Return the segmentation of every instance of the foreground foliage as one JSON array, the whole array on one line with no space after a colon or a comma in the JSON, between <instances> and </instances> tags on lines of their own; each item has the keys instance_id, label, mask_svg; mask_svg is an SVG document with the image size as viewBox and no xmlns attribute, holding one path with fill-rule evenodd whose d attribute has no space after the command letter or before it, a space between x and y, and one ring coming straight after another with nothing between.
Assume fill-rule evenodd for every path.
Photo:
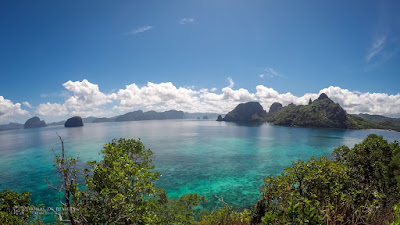
<instances>
[{"instance_id":1,"label":"foreground foliage","mask_svg":"<svg viewBox=\"0 0 400 225\"><path fill-rule=\"evenodd\" d=\"M156 188L153 181L157 179L160 174L153 171L154 167L151 163L153 159L153 154L150 150L146 148L140 140L126 139L119 139L105 145L101 152L104 157L100 162L93 161L87 163L91 169L84 169L86 190L78 190L76 183L65 189L71 189L71 194L73 202L70 212L67 207L62 218L68 218L71 224L191 224L194 220L194 207L198 205L205 198L194 194L187 194L176 200L168 198L164 190ZM69 168L68 173L75 173L75 169Z\"/></svg>"},{"instance_id":2,"label":"foreground foliage","mask_svg":"<svg viewBox=\"0 0 400 225\"><path fill-rule=\"evenodd\" d=\"M35 210L34 206L30 204L31 199L30 198L30 193L26 191L22 193L19 193L8 190L3 190L0 194L0 224L25 224L32 223L41 224L40 220L34 216L32 219L32 214Z\"/></svg>"},{"instance_id":3,"label":"foreground foliage","mask_svg":"<svg viewBox=\"0 0 400 225\"><path fill-rule=\"evenodd\" d=\"M177 199L168 198L165 190L156 187L154 181L161 175L154 171L153 154L140 140L126 139L115 140L105 145L101 152L103 160L88 162L84 171L85 188L81 189L77 181L78 172L75 159L65 157L63 144L61 156L57 156L55 165L59 172L62 182L60 194L64 211L58 215L59 222L74 224L166 224L233 225L258 224L400 224L400 148L398 142L389 143L380 136L370 134L363 142L352 147L342 146L334 150L332 160L327 157L312 158L308 161L296 161L279 176L270 175L264 179L264 184L261 189L262 197L251 210L236 211L220 197L216 196L225 207L211 212L202 211L195 216L195 210L198 205L205 201L204 197L192 193L184 195ZM0 195L0 224L24 224L32 222L29 193L25 192L21 194L10 191L3 191ZM16 208L25 210L20 214L15 213Z\"/></svg>"},{"instance_id":4,"label":"foreground foliage","mask_svg":"<svg viewBox=\"0 0 400 225\"><path fill-rule=\"evenodd\" d=\"M380 136L370 135L362 142L351 149L345 146L335 149L333 155L336 160L330 160L326 157L314 158L307 162L301 161L293 162L292 167L285 169L285 173L277 177L272 175L264 179L265 184L262 189L263 197L258 203L251 223L255 224L263 222L265 224L384 224L393 220L393 207L399 200L399 183L397 177L400 148L397 142L389 143Z\"/></svg>"}]
</instances>

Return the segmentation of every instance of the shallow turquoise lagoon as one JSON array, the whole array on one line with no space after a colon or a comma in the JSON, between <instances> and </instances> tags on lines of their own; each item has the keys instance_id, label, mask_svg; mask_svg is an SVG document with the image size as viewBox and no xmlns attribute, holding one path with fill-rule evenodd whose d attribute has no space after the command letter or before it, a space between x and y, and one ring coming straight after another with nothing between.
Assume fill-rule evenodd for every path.
<instances>
[{"instance_id":1,"label":"shallow turquoise lagoon","mask_svg":"<svg viewBox=\"0 0 400 225\"><path fill-rule=\"evenodd\" d=\"M46 182L57 183L57 173L52 166L54 157L53 150L60 153L60 144L56 132L63 137L68 155L74 157L79 157L81 164L89 160L101 160L99 153L104 143L110 142L114 138L141 138L145 145L155 153L154 163L157 169L162 175L156 184L166 190L169 196L177 197L183 194L195 192L206 197L207 201L202 207L209 209L220 207L215 195L223 197L226 202L237 208L251 207L260 197L259 190L262 184L262 178L270 174L278 175L283 172L284 168L290 166L292 161L307 160L312 156L318 157L324 155L329 156L334 148L343 145L351 146L362 141L369 133L375 133L383 136L390 141L400 140L400 133L391 131L361 130L317 129L275 126L268 124L241 124L201 120L166 120L162 121L136 121L132 122L87 124L83 127L75 128L66 128L59 126L25 130L4 131L0 133L0 190L7 189L18 191L29 190L32 194L32 199L35 204L43 203L47 207L57 207L57 193Z\"/></svg>"}]
</instances>

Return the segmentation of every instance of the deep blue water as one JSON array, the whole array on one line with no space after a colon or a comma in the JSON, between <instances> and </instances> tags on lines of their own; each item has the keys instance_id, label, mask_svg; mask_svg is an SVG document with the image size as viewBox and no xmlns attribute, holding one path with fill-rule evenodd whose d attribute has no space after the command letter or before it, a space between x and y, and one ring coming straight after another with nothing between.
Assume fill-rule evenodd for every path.
<instances>
[{"instance_id":1,"label":"deep blue water","mask_svg":"<svg viewBox=\"0 0 400 225\"><path fill-rule=\"evenodd\" d=\"M307 160L312 156L330 155L333 149L342 145L352 146L360 142L370 133L375 133L383 136L390 141L400 140L400 133L391 131L322 129L284 127L267 124L239 124L222 122L198 120L165 120L161 121L138 121L132 122L87 124L83 127L75 128L66 128L60 126L23 130L4 131L0 133L0 190L9 189L16 191L22 191L27 190L31 192L33 203L37 204L41 203L53 207L57 205L57 192L46 184L46 180L53 182L57 181L57 171L52 167L54 158L53 149L56 153L60 153L60 144L56 131L64 140L68 156L77 157L83 162L102 159L99 153L105 143L109 142L114 138L141 138L146 147L150 148L155 154L154 163L157 169L162 175L156 183L160 187L164 188L169 196L178 197L183 194L195 192L206 197L207 201L203 206L209 210L220 206L214 196L222 196L226 202L238 208L248 207L254 204L260 197L259 190L262 184L262 178L270 174L278 175L283 172L284 168L290 166L292 161Z\"/></svg>"}]
</instances>

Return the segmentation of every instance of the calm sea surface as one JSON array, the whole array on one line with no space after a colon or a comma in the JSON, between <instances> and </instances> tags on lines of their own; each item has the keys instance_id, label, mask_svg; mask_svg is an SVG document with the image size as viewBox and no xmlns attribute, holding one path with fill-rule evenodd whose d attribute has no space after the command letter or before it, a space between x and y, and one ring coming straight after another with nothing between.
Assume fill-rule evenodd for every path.
<instances>
[{"instance_id":1,"label":"calm sea surface","mask_svg":"<svg viewBox=\"0 0 400 225\"><path fill-rule=\"evenodd\" d=\"M140 138L146 146L155 153L155 162L156 168L162 175L156 183L159 187L166 189L168 196L177 197L183 194L195 192L206 197L207 203L203 204L203 208L212 209L220 206L214 195L222 196L226 202L237 208L250 207L260 198L259 189L263 183L262 178L270 174L278 175L283 172L284 168L290 166L292 161L307 160L312 156L318 157L324 155L329 156L334 148L343 145L351 146L362 141L369 133L375 133L383 136L390 141L400 140L400 132L369 130L347 130L298 128L275 126L268 124L240 124L201 120L161 120L159 121L136 121L132 122L87 124L83 127L75 128L66 128L60 126L23 130L4 131L0 133L0 190L9 189L16 191L29 190L32 194L32 199L35 204L43 203L46 207L51 206L57 206L57 192L46 184L46 180L53 183L57 181L57 174L53 166L54 155L52 150L60 153L60 143L56 131L65 141L66 151L70 157L79 157L82 166L87 160L101 160L99 153L105 143L109 142L114 138Z\"/></svg>"}]
</instances>

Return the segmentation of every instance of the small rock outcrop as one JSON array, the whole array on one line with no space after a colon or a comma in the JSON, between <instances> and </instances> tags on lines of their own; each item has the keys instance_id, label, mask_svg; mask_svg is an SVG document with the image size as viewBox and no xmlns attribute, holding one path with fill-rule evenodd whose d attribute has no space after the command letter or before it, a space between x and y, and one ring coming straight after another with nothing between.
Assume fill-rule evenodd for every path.
<instances>
[{"instance_id":1,"label":"small rock outcrop","mask_svg":"<svg viewBox=\"0 0 400 225\"><path fill-rule=\"evenodd\" d=\"M248 102L246 103L242 103L238 105L230 112L223 118L223 121L234 122L264 122L266 119L267 114L259 102Z\"/></svg>"},{"instance_id":2,"label":"small rock outcrop","mask_svg":"<svg viewBox=\"0 0 400 225\"><path fill-rule=\"evenodd\" d=\"M65 123L64 126L67 127L79 127L84 126L82 118L78 116L74 116L76 117L69 118Z\"/></svg>"},{"instance_id":3,"label":"small rock outcrop","mask_svg":"<svg viewBox=\"0 0 400 225\"><path fill-rule=\"evenodd\" d=\"M282 104L277 102L274 103L270 106L269 113L273 113L277 111L282 108Z\"/></svg>"},{"instance_id":4,"label":"small rock outcrop","mask_svg":"<svg viewBox=\"0 0 400 225\"><path fill-rule=\"evenodd\" d=\"M208 116L203 116L203 119L209 119Z\"/></svg>"},{"instance_id":5,"label":"small rock outcrop","mask_svg":"<svg viewBox=\"0 0 400 225\"><path fill-rule=\"evenodd\" d=\"M221 115L218 115L218 117L216 121L223 121L223 119Z\"/></svg>"},{"instance_id":6,"label":"small rock outcrop","mask_svg":"<svg viewBox=\"0 0 400 225\"><path fill-rule=\"evenodd\" d=\"M27 120L24 125L24 129L34 128L43 127L47 126L44 120L40 120L40 118L36 116L34 117L33 117Z\"/></svg>"}]
</instances>

